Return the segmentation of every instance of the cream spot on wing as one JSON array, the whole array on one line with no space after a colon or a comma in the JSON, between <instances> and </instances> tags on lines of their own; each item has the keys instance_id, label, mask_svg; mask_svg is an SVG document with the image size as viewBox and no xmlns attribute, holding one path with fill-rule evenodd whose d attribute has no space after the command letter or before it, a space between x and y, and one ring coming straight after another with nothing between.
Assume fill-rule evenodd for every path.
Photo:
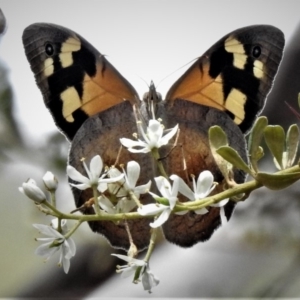
<instances>
[{"instance_id":1,"label":"cream spot on wing","mask_svg":"<svg viewBox=\"0 0 300 300\"><path fill-rule=\"evenodd\" d=\"M67 52L69 53L60 53L59 56L61 64L62 67L65 68L72 65L73 63L73 61L72 52Z\"/></svg>"},{"instance_id":2,"label":"cream spot on wing","mask_svg":"<svg viewBox=\"0 0 300 300\"><path fill-rule=\"evenodd\" d=\"M244 106L247 99L246 95L241 92L238 90L233 88L229 94L226 100L225 105L226 109L231 112L235 116L234 121L236 124L240 124L244 119L245 117L245 113Z\"/></svg>"},{"instance_id":3,"label":"cream spot on wing","mask_svg":"<svg viewBox=\"0 0 300 300\"><path fill-rule=\"evenodd\" d=\"M230 37L225 40L225 50L230 53L245 54L245 51L242 43L236 39L231 37Z\"/></svg>"},{"instance_id":4,"label":"cream spot on wing","mask_svg":"<svg viewBox=\"0 0 300 300\"><path fill-rule=\"evenodd\" d=\"M234 58L233 59L233 64L236 68L243 69L246 63L247 59L247 55L245 55L245 51L242 43L238 41L238 40L231 37L230 37L226 39L225 44L225 50L230 53L233 53Z\"/></svg>"},{"instance_id":5,"label":"cream spot on wing","mask_svg":"<svg viewBox=\"0 0 300 300\"><path fill-rule=\"evenodd\" d=\"M80 50L81 49L81 45L80 40L73 37L69 37L62 45L61 50L62 53L67 52L75 52Z\"/></svg>"},{"instance_id":6,"label":"cream spot on wing","mask_svg":"<svg viewBox=\"0 0 300 300\"><path fill-rule=\"evenodd\" d=\"M53 59L51 58L47 58L44 62L44 74L47 78L48 77L53 74L54 70Z\"/></svg>"},{"instance_id":7,"label":"cream spot on wing","mask_svg":"<svg viewBox=\"0 0 300 300\"><path fill-rule=\"evenodd\" d=\"M264 76L263 68L264 64L260 61L259 60L255 60L254 62L253 71L255 77L260 79L261 78Z\"/></svg>"},{"instance_id":8,"label":"cream spot on wing","mask_svg":"<svg viewBox=\"0 0 300 300\"><path fill-rule=\"evenodd\" d=\"M62 44L61 51L59 55L61 66L64 68L71 66L73 63L73 58L72 53L80 50L81 49L81 45L80 41L74 38L75 37L70 37Z\"/></svg>"},{"instance_id":9,"label":"cream spot on wing","mask_svg":"<svg viewBox=\"0 0 300 300\"><path fill-rule=\"evenodd\" d=\"M247 61L247 56L243 54L239 54L235 53L233 54L234 56L233 65L237 68L241 69L243 70Z\"/></svg>"},{"instance_id":10,"label":"cream spot on wing","mask_svg":"<svg viewBox=\"0 0 300 300\"><path fill-rule=\"evenodd\" d=\"M68 88L60 94L60 97L63 103L63 109L62 113L65 119L69 122L74 122L74 119L72 115L74 111L81 107L81 101L79 96L75 88L74 87L70 87Z\"/></svg>"}]
</instances>

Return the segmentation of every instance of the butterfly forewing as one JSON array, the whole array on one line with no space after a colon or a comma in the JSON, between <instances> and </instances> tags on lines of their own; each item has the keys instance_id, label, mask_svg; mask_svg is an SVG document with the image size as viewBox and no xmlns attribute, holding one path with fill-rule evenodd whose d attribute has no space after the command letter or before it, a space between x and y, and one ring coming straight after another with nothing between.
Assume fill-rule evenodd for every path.
<instances>
[{"instance_id":1,"label":"butterfly forewing","mask_svg":"<svg viewBox=\"0 0 300 300\"><path fill-rule=\"evenodd\" d=\"M49 108L57 125L65 134L71 140L82 124L88 117L105 110L125 100L129 100L133 104L137 103L138 96L135 90L127 80L107 61L105 57L83 38L79 35L70 30L60 26L52 24L37 23L29 26L24 30L23 37L23 42L28 60L35 75L37 84L43 95L46 106Z\"/></svg>"},{"instance_id":2,"label":"butterfly forewing","mask_svg":"<svg viewBox=\"0 0 300 300\"><path fill-rule=\"evenodd\" d=\"M226 111L243 132L247 132L258 114L264 106L266 97L270 90L281 60L284 46L284 37L282 32L278 29L274 27L266 25L258 25L239 29L227 35L220 40L199 58L187 71L183 76L176 81L167 94L166 100L183 99L189 100L193 102L217 108L217 109Z\"/></svg>"}]
</instances>

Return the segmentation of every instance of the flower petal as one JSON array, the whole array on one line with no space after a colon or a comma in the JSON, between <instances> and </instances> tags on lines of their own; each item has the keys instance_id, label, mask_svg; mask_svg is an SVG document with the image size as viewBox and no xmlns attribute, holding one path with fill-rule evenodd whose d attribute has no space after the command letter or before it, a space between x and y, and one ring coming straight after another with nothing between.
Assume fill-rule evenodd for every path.
<instances>
[{"instance_id":1,"label":"flower petal","mask_svg":"<svg viewBox=\"0 0 300 300\"><path fill-rule=\"evenodd\" d=\"M45 257L50 257L56 252L59 250L59 247L50 247L53 242L53 241L49 243L47 243L41 244L35 251L34 253L37 255Z\"/></svg>"},{"instance_id":2,"label":"flower petal","mask_svg":"<svg viewBox=\"0 0 300 300\"><path fill-rule=\"evenodd\" d=\"M158 121L153 119L151 119L147 128L147 133L148 139L145 139L146 141L148 140L148 144L150 148L150 149L155 148L159 148L161 137L162 139L163 132L163 128L162 124Z\"/></svg>"},{"instance_id":3,"label":"flower petal","mask_svg":"<svg viewBox=\"0 0 300 300\"><path fill-rule=\"evenodd\" d=\"M159 284L160 281L158 277L155 276L151 270L147 267L146 271L143 273L142 278L142 282L144 289L145 290L151 292L151 289Z\"/></svg>"},{"instance_id":4,"label":"flower petal","mask_svg":"<svg viewBox=\"0 0 300 300\"><path fill-rule=\"evenodd\" d=\"M120 200L119 200L116 206L116 212L119 213L123 213L130 212L133 208L137 206L135 202L136 201L130 200L126 199L128 198L124 198Z\"/></svg>"},{"instance_id":5,"label":"flower petal","mask_svg":"<svg viewBox=\"0 0 300 300\"><path fill-rule=\"evenodd\" d=\"M112 203L106 196L102 195L101 196L99 202L100 207L108 213L112 214L116 213L116 210L113 204Z\"/></svg>"},{"instance_id":6,"label":"flower petal","mask_svg":"<svg viewBox=\"0 0 300 300\"><path fill-rule=\"evenodd\" d=\"M157 176L159 177L155 177L154 179L156 183L157 187L159 191L163 197L168 199L171 195L171 192L172 188L170 183L166 178L162 176Z\"/></svg>"},{"instance_id":7,"label":"flower petal","mask_svg":"<svg viewBox=\"0 0 300 300\"><path fill-rule=\"evenodd\" d=\"M68 176L75 181L87 184L89 183L89 179L88 178L84 176L73 167L69 165L68 164L66 172Z\"/></svg>"},{"instance_id":8,"label":"flower petal","mask_svg":"<svg viewBox=\"0 0 300 300\"><path fill-rule=\"evenodd\" d=\"M47 171L43 177L43 181L46 188L50 191L55 191L57 189L58 185L58 181L57 179L52 172L48 171Z\"/></svg>"},{"instance_id":9,"label":"flower petal","mask_svg":"<svg viewBox=\"0 0 300 300\"><path fill-rule=\"evenodd\" d=\"M198 214L204 214L208 213L208 210L206 208L203 208L195 210L195 213Z\"/></svg>"},{"instance_id":10,"label":"flower petal","mask_svg":"<svg viewBox=\"0 0 300 300\"><path fill-rule=\"evenodd\" d=\"M102 177L107 175L105 174L101 177L99 178L98 183L104 183L102 182L108 183L112 183L117 182L123 179L124 178L124 174L122 172L119 176L108 178L104 178Z\"/></svg>"},{"instance_id":11,"label":"flower petal","mask_svg":"<svg viewBox=\"0 0 300 300\"><path fill-rule=\"evenodd\" d=\"M46 201L46 197L42 190L37 186L35 181L32 179L30 179L28 180L21 185L23 186L19 188L19 191L24 194L29 198L34 201L38 203L40 203L44 201Z\"/></svg>"},{"instance_id":12,"label":"flower petal","mask_svg":"<svg viewBox=\"0 0 300 300\"><path fill-rule=\"evenodd\" d=\"M127 278L132 276L132 274L133 276L137 268L138 267L134 265L130 265L132 266L129 266L125 268L122 269L121 278Z\"/></svg>"},{"instance_id":13,"label":"flower petal","mask_svg":"<svg viewBox=\"0 0 300 300\"><path fill-rule=\"evenodd\" d=\"M76 187L76 188L81 190L85 190L91 187L90 184L82 183L84 184L77 184L69 183L71 186Z\"/></svg>"},{"instance_id":14,"label":"flower petal","mask_svg":"<svg viewBox=\"0 0 300 300\"><path fill-rule=\"evenodd\" d=\"M160 139L159 143L159 147L164 145L168 144L169 140L175 135L178 129L178 124L173 128L165 135Z\"/></svg>"},{"instance_id":15,"label":"flower petal","mask_svg":"<svg viewBox=\"0 0 300 300\"><path fill-rule=\"evenodd\" d=\"M127 174L125 175L127 186L128 184L129 189L133 190L135 187L140 174L140 165L135 161L129 161L127 164Z\"/></svg>"},{"instance_id":16,"label":"flower petal","mask_svg":"<svg viewBox=\"0 0 300 300\"><path fill-rule=\"evenodd\" d=\"M222 207L228 203L229 199L230 198L225 198L227 199L224 199L217 203L210 205L212 207Z\"/></svg>"},{"instance_id":17,"label":"flower petal","mask_svg":"<svg viewBox=\"0 0 300 300\"><path fill-rule=\"evenodd\" d=\"M206 171L201 172L199 176L198 177L196 188L195 192L198 198L200 199L204 198L211 192L214 178L211 172L206 170Z\"/></svg>"},{"instance_id":18,"label":"flower petal","mask_svg":"<svg viewBox=\"0 0 300 300\"><path fill-rule=\"evenodd\" d=\"M45 235L52 237L56 239L64 239L63 235L62 235L56 230L49 226L41 224L33 224L34 227L39 230L39 232Z\"/></svg>"},{"instance_id":19,"label":"flower petal","mask_svg":"<svg viewBox=\"0 0 300 300\"><path fill-rule=\"evenodd\" d=\"M148 144L143 141L139 140L134 140L126 138L121 138L120 141L123 146L127 148L140 147L146 147Z\"/></svg>"},{"instance_id":20,"label":"flower petal","mask_svg":"<svg viewBox=\"0 0 300 300\"><path fill-rule=\"evenodd\" d=\"M162 204L158 204L152 203L150 204L144 205L138 208L137 211L140 215L144 216L155 215L160 212L161 212L166 209L170 207L167 206Z\"/></svg>"},{"instance_id":21,"label":"flower petal","mask_svg":"<svg viewBox=\"0 0 300 300\"><path fill-rule=\"evenodd\" d=\"M169 176L171 177L169 178L175 182L177 182L178 190L180 193L192 201L196 200L195 199L195 196L193 192L190 188L184 181L183 179L178 176L173 174L173 175Z\"/></svg>"},{"instance_id":22,"label":"flower petal","mask_svg":"<svg viewBox=\"0 0 300 300\"><path fill-rule=\"evenodd\" d=\"M76 246L72 238L69 238L64 241L64 244L62 244L64 255L65 258L69 259L75 255L76 251Z\"/></svg>"},{"instance_id":23,"label":"flower petal","mask_svg":"<svg viewBox=\"0 0 300 300\"><path fill-rule=\"evenodd\" d=\"M67 275L68 272L70 267L70 260L68 258L62 257L62 263L64 271Z\"/></svg>"},{"instance_id":24,"label":"flower petal","mask_svg":"<svg viewBox=\"0 0 300 300\"><path fill-rule=\"evenodd\" d=\"M151 133L155 133L161 136L163 131L163 129L162 125L158 120L154 119L150 119L148 125L147 129L148 133L151 132Z\"/></svg>"},{"instance_id":25,"label":"flower petal","mask_svg":"<svg viewBox=\"0 0 300 300\"><path fill-rule=\"evenodd\" d=\"M97 187L97 189L100 193L104 193L108 188L108 184L105 182L100 182Z\"/></svg>"},{"instance_id":26,"label":"flower petal","mask_svg":"<svg viewBox=\"0 0 300 300\"><path fill-rule=\"evenodd\" d=\"M134 188L134 193L139 197L140 194L143 194L149 192L150 188L152 183L150 179L148 183L143 185L137 186Z\"/></svg>"},{"instance_id":27,"label":"flower petal","mask_svg":"<svg viewBox=\"0 0 300 300\"><path fill-rule=\"evenodd\" d=\"M125 255L117 254L112 254L110 255L115 256L129 263L133 264L137 266L142 266L146 265L146 262L143 260L133 258Z\"/></svg>"},{"instance_id":28,"label":"flower petal","mask_svg":"<svg viewBox=\"0 0 300 300\"><path fill-rule=\"evenodd\" d=\"M112 167L108 170L108 174L110 178L117 177L121 175L122 174L116 167Z\"/></svg>"},{"instance_id":29,"label":"flower petal","mask_svg":"<svg viewBox=\"0 0 300 300\"><path fill-rule=\"evenodd\" d=\"M98 180L99 177L102 171L103 167L103 163L101 158L100 155L96 155L91 159L90 164L91 180Z\"/></svg>"},{"instance_id":30,"label":"flower petal","mask_svg":"<svg viewBox=\"0 0 300 300\"><path fill-rule=\"evenodd\" d=\"M152 228L156 228L161 226L161 225L167 221L171 213L171 209L168 207L165 209L164 209L157 219L152 223L150 223L150 225Z\"/></svg>"}]
</instances>

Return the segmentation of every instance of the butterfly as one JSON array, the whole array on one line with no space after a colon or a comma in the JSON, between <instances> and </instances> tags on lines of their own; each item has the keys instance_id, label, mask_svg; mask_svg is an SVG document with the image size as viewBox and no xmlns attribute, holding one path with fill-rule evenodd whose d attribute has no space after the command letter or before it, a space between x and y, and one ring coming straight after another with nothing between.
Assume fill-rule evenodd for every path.
<instances>
[{"instance_id":1,"label":"butterfly","mask_svg":"<svg viewBox=\"0 0 300 300\"><path fill-rule=\"evenodd\" d=\"M215 181L222 183L224 179L214 160L209 147L208 130L213 125L220 125L226 133L231 146L237 150L244 160L247 160L245 137L256 118L263 108L283 55L284 35L279 29L268 25L258 25L241 28L226 35L218 41L193 63L189 68L172 86L163 101L152 83L142 102L132 85L110 64L108 60L80 35L64 27L52 24L36 23L24 29L23 40L26 55L45 103L57 126L71 142L69 157L69 163L84 173L81 158L91 159L95 154L100 154L107 166L117 162L124 164L133 159L140 164L142 172L137 184L142 184L158 175L157 170L150 156L128 152L125 148L120 151L120 137L130 138L137 129L134 109L138 111L145 125L151 117L150 110L154 107L156 117L161 118L166 128L171 128L178 124L180 129L177 146L168 145L159 149L163 164L168 174L177 174L191 186L191 177L207 169L213 173ZM190 247L198 242L208 240L221 223L219 207L211 207L207 214L201 215L191 212L184 215L172 214L163 227L164 236L169 241L183 247ZM128 249L130 244L124 222L100 221L89 222L91 229L105 236L113 247ZM150 235L149 228L150 219L126 220L134 242L139 251L147 247ZM73 189L76 207L80 207L93 196L89 190L81 191ZM226 219L230 219L235 205L234 201L229 201L224 207ZM242 170L234 170L234 180L240 184L246 179ZM150 195L146 194L140 197L141 204L154 202ZM92 207L84 209L84 214L94 214ZM179 201L188 201L183 196Z\"/></svg>"}]
</instances>

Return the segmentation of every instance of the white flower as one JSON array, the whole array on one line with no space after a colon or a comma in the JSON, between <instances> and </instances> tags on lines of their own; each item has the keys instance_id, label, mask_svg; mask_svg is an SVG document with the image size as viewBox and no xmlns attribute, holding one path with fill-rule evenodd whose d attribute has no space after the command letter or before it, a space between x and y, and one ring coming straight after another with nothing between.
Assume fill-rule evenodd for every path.
<instances>
[{"instance_id":1,"label":"white flower","mask_svg":"<svg viewBox=\"0 0 300 300\"><path fill-rule=\"evenodd\" d=\"M65 273L68 273L70 266L70 259L74 256L76 251L76 247L74 241L70 238L66 239L63 235L56 230L58 225L58 220L54 219L51 223L52 226L49 226L41 224L34 224L32 225L40 231L40 232L49 237L43 238L38 238L35 240L45 242L36 249L35 254L46 257L46 261L55 253L59 251L60 253L60 257L58 265L62 265ZM62 220L62 233L67 232L66 224L66 220Z\"/></svg>"},{"instance_id":2,"label":"white flower","mask_svg":"<svg viewBox=\"0 0 300 300\"><path fill-rule=\"evenodd\" d=\"M170 206L168 206L161 204L156 203L152 203L152 204L143 205L143 206L138 208L137 212L141 215L144 216L155 215L159 213L160 213L159 217L152 223L150 223L150 225L152 228L156 228L160 226L165 223L168 219L170 215L172 210L171 210Z\"/></svg>"},{"instance_id":3,"label":"white flower","mask_svg":"<svg viewBox=\"0 0 300 300\"><path fill-rule=\"evenodd\" d=\"M206 171L201 172L196 182L194 177L192 178L193 180L193 192L189 187L181 178L176 175L172 175L172 180L177 181L178 181L179 191L182 194L192 201L194 201L205 198L206 197L210 194L215 187L214 180L212 173L210 171L206 170ZM210 206L219 207L224 206L229 200L230 199L225 199L215 204L210 205ZM199 214L204 214L208 212L205 208L202 209L194 211Z\"/></svg>"},{"instance_id":4,"label":"white flower","mask_svg":"<svg viewBox=\"0 0 300 300\"><path fill-rule=\"evenodd\" d=\"M100 207L108 213L111 214L123 213L130 212L135 206L136 208L136 204L134 200L128 199L126 197L119 199L116 205L113 204L105 195L101 195L99 199L99 203Z\"/></svg>"},{"instance_id":5,"label":"white flower","mask_svg":"<svg viewBox=\"0 0 300 300\"><path fill-rule=\"evenodd\" d=\"M118 267L118 271L116 272L122 272L121 277L124 278L131 276L135 274L138 268L141 268L140 273L139 271L140 276L135 280L139 280L141 275L144 290L151 292L151 289L159 284L159 280L153 273L150 269L147 263L143 260L136 259L124 255L112 254L112 255L117 257L127 262L128 262L128 264L123 266L116 266Z\"/></svg>"},{"instance_id":6,"label":"white flower","mask_svg":"<svg viewBox=\"0 0 300 300\"><path fill-rule=\"evenodd\" d=\"M118 184L115 183L109 184L109 191L110 191L116 195L118 197L124 197L128 196L128 191L129 191L133 192L136 197L139 198L141 193L142 194L147 193L149 190L151 186L151 180L147 181L149 182L143 185L137 186L136 185L136 184L140 175L140 167L138 163L134 161L129 161L127 164L126 173L123 169L124 174L124 178L120 179ZM111 178L119 178L122 174L119 170L115 168L111 168L108 173ZM114 193L115 189L117 193Z\"/></svg>"},{"instance_id":7,"label":"white flower","mask_svg":"<svg viewBox=\"0 0 300 300\"><path fill-rule=\"evenodd\" d=\"M119 178L115 177L116 178L104 178L107 174L105 173L100 176L101 173L103 168L103 163L101 158L98 154L91 159L90 164L90 168L89 170L84 161L83 162L84 167L88 177L84 176L80 173L73 167L69 165L67 167L67 173L69 177L75 181L82 183L80 184L70 184L73 186L81 190L86 190L84 189L90 188L95 185L97 185L98 189L100 192L104 192L107 188L107 183L117 181L121 179L124 175L122 173Z\"/></svg>"},{"instance_id":8,"label":"white flower","mask_svg":"<svg viewBox=\"0 0 300 300\"><path fill-rule=\"evenodd\" d=\"M136 186L136 184L140 174L140 167L138 163L134 161L127 162L127 174L124 169L124 178L116 182L107 184L109 193L115 196L118 200L115 206L106 196L102 195L99 200L99 203L102 209L111 214L120 213L130 212L136 206L136 202L130 198L129 191L134 193L134 194L138 199L141 194L147 193L149 190L151 185L151 181L144 185ZM116 168L111 168L108 172L109 178L119 178L122 173Z\"/></svg>"},{"instance_id":9,"label":"white flower","mask_svg":"<svg viewBox=\"0 0 300 300\"><path fill-rule=\"evenodd\" d=\"M42 190L37 186L35 181L31 178L22 184L22 187L19 187L19 191L24 194L29 198L37 203L41 203L45 201L46 201L46 197Z\"/></svg>"},{"instance_id":10,"label":"white flower","mask_svg":"<svg viewBox=\"0 0 300 300\"><path fill-rule=\"evenodd\" d=\"M143 215L143 216L160 214L158 218L152 223L150 223L151 228L156 228L160 226L167 221L177 201L178 187L179 182L177 180L173 182L173 186L171 186L170 182L162 176L154 178L156 182L157 187L163 197L169 201L169 206L162 204L150 204L144 205L137 210L139 214ZM161 197L155 194L150 192L151 195L156 199Z\"/></svg>"},{"instance_id":11,"label":"white flower","mask_svg":"<svg viewBox=\"0 0 300 300\"><path fill-rule=\"evenodd\" d=\"M140 267L142 267L142 272L145 267L146 267L147 263L143 260L136 259L134 258L119 254L110 254L117 257L120 259L124 260L129 263L128 264L123 266L118 266L118 272L120 272L122 278L125 278L135 274L136 270Z\"/></svg>"},{"instance_id":12,"label":"white flower","mask_svg":"<svg viewBox=\"0 0 300 300\"><path fill-rule=\"evenodd\" d=\"M151 293L151 289L159 284L160 281L158 277L157 278L149 268L147 264L147 266L146 269L143 274L142 277L142 283L145 291L146 290L150 292L148 293Z\"/></svg>"},{"instance_id":13,"label":"white flower","mask_svg":"<svg viewBox=\"0 0 300 300\"><path fill-rule=\"evenodd\" d=\"M137 153L146 153L150 152L154 148L159 148L164 145L166 145L169 141L176 133L178 129L178 124L173 128L169 132L163 136L164 129L162 124L158 120L150 119L146 134L140 122L138 122L141 134L142 134L144 141L139 139L137 140L133 140L126 138L121 138L120 141L130 152ZM135 149L136 146L139 149Z\"/></svg>"},{"instance_id":14,"label":"white flower","mask_svg":"<svg viewBox=\"0 0 300 300\"><path fill-rule=\"evenodd\" d=\"M43 177L43 181L46 188L50 191L54 191L56 190L58 185L58 181L57 179L52 172L48 171L47 171Z\"/></svg>"},{"instance_id":15,"label":"white flower","mask_svg":"<svg viewBox=\"0 0 300 300\"><path fill-rule=\"evenodd\" d=\"M140 175L140 166L137 162L133 161L129 161L127 164L127 174L124 170L125 180L125 188L133 192L138 199L142 193L143 194L147 192L148 192L151 186L151 180L147 181L149 182L143 185L137 186L136 185L137 181Z\"/></svg>"}]
</instances>

